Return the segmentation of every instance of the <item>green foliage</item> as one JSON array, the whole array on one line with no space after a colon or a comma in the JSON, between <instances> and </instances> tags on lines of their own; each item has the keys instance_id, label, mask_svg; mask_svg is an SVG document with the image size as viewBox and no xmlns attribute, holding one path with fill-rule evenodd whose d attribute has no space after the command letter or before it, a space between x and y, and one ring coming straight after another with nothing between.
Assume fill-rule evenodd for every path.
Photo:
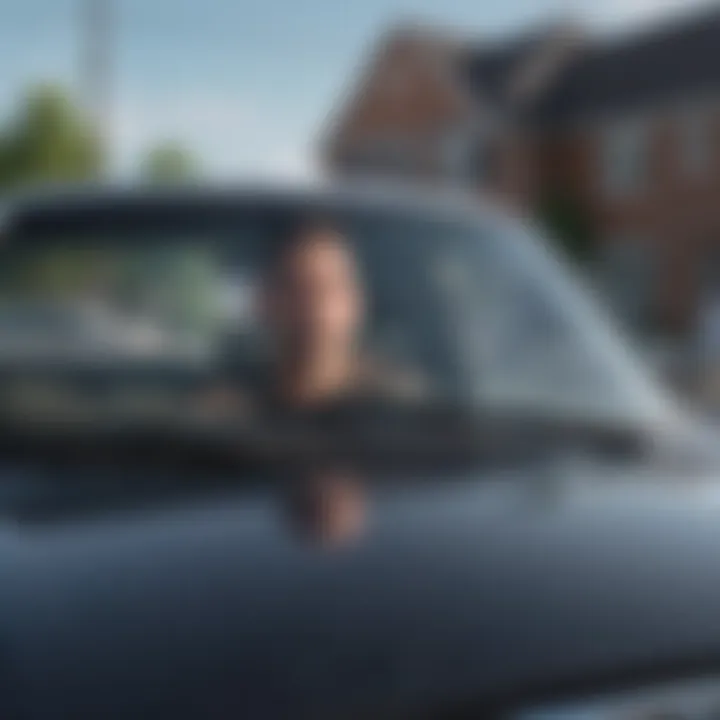
<instances>
[{"instance_id":1,"label":"green foliage","mask_svg":"<svg viewBox=\"0 0 720 720\"><path fill-rule=\"evenodd\" d=\"M592 216L581 202L570 193L553 193L546 196L541 202L537 211L537 217L551 238L558 242L562 251L574 261L586 262L592 259L596 248L596 236Z\"/></svg>"},{"instance_id":2,"label":"green foliage","mask_svg":"<svg viewBox=\"0 0 720 720\"><path fill-rule=\"evenodd\" d=\"M25 301L41 298L51 301L71 300L88 296L112 296L113 301L129 311L152 308L156 296L166 294L157 301L169 306L168 314L193 327L207 325L213 277L204 259L184 259L174 276L160 282L168 268L176 267L164 258L154 266L148 253L122 252L81 245L73 246L62 243L52 250L18 249L11 257L4 253L0 267L0 302ZM33 183L81 182L96 179L104 169L104 151L90 121L62 88L51 84L32 87L21 100L14 114L0 125L0 193ZM160 183L187 181L195 176L197 167L193 157L176 143L165 143L153 148L141 165L143 176L150 181Z\"/></svg>"},{"instance_id":3,"label":"green foliage","mask_svg":"<svg viewBox=\"0 0 720 720\"><path fill-rule=\"evenodd\" d=\"M191 181L196 177L198 170L197 164L193 156L179 144L172 142L168 142L157 146L148 153L141 167L141 175L145 181L160 184L166 184Z\"/></svg>"},{"instance_id":4,"label":"green foliage","mask_svg":"<svg viewBox=\"0 0 720 720\"><path fill-rule=\"evenodd\" d=\"M218 279L218 267L213 254L193 245L162 247L126 247L121 243L108 246L62 244L45 248L16 246L11 253L4 256L0 269L0 305L38 301L42 303L102 301L129 315L144 315L152 317L170 331L203 335L214 330L219 319L215 302Z\"/></svg>"},{"instance_id":5,"label":"green foliage","mask_svg":"<svg viewBox=\"0 0 720 720\"><path fill-rule=\"evenodd\" d=\"M28 184L40 182L77 182L95 179L102 173L105 164L104 149L89 119L63 88L52 84L41 84L31 88L21 100L15 112L0 128L0 192ZM178 143L166 142L152 148L140 165L141 176L148 182L164 184L189 181L198 175L198 165L194 157Z\"/></svg>"},{"instance_id":6,"label":"green foliage","mask_svg":"<svg viewBox=\"0 0 720 720\"><path fill-rule=\"evenodd\" d=\"M28 92L15 116L0 131L0 188L7 189L33 182L80 181L95 178L102 170L103 160L100 144L90 124L70 98L61 88L51 85L40 85Z\"/></svg>"},{"instance_id":7,"label":"green foliage","mask_svg":"<svg viewBox=\"0 0 720 720\"><path fill-rule=\"evenodd\" d=\"M40 299L57 301L68 300L100 291L104 285L112 285L115 272L113 255L99 248L58 245L39 250L35 248L17 248L12 252L3 256L3 262L0 271L0 286L4 296L18 300Z\"/></svg>"}]
</instances>

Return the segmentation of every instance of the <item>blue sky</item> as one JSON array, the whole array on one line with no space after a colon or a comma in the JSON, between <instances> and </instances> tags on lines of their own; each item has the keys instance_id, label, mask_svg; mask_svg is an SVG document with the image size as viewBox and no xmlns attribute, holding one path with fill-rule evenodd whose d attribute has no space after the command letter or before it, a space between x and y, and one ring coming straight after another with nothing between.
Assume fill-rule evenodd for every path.
<instances>
[{"instance_id":1,"label":"blue sky","mask_svg":"<svg viewBox=\"0 0 720 720\"><path fill-rule=\"evenodd\" d=\"M242 174L303 175L312 171L312 143L324 118L379 31L401 18L413 18L461 28L480 37L510 32L540 18L570 12L606 31L622 30L650 18L672 13L690 5L706 4L707 0L114 0L117 23L114 52L114 116L112 129L118 173L129 170L146 147L161 139L177 139L198 153L209 173L224 176ZM22 90L34 81L54 80L80 91L79 13L82 0L0 0L0 115L10 112Z\"/></svg>"}]
</instances>

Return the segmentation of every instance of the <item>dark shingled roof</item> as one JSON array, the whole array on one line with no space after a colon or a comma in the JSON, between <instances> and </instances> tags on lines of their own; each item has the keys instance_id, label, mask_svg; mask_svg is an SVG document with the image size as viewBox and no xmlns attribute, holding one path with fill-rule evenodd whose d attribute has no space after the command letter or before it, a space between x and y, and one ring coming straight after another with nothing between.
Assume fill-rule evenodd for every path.
<instances>
[{"instance_id":1,"label":"dark shingled roof","mask_svg":"<svg viewBox=\"0 0 720 720\"><path fill-rule=\"evenodd\" d=\"M592 45L568 67L537 109L539 120L551 123L568 121L609 112L621 112L720 90L720 8L715 7L712 11L628 38Z\"/></svg>"},{"instance_id":2,"label":"dark shingled roof","mask_svg":"<svg viewBox=\"0 0 720 720\"><path fill-rule=\"evenodd\" d=\"M488 46L472 47L461 53L459 70L462 79L469 84L473 92L477 97L496 102L503 102L506 98L506 94L511 77L525 60L529 58L548 41L549 31L544 29L521 37L512 42Z\"/></svg>"}]
</instances>

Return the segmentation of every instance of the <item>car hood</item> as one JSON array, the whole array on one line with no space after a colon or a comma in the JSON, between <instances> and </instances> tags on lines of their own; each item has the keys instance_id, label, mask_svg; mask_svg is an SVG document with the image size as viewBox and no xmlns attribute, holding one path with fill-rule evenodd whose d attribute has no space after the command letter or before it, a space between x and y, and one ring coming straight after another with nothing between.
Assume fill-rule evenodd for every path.
<instances>
[{"instance_id":1,"label":"car hood","mask_svg":"<svg viewBox=\"0 0 720 720\"><path fill-rule=\"evenodd\" d=\"M532 691L622 669L636 673L672 663L720 662L720 484L707 473L691 478L565 465L483 476L437 477L428 482L363 483L363 522L349 535L324 541L288 522L288 501L295 488L250 493L229 491L204 500L35 522L7 519L0 526L0 687L6 681L30 717L146 717L161 713L178 717L284 717L419 707L477 696L493 702L519 690Z\"/></svg>"}]
</instances>

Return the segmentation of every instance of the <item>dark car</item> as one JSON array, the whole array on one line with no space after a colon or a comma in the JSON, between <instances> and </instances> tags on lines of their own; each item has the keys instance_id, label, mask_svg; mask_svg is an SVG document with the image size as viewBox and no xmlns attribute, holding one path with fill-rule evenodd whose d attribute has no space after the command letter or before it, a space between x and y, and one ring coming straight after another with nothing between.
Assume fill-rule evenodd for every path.
<instances>
[{"instance_id":1,"label":"dark car","mask_svg":"<svg viewBox=\"0 0 720 720\"><path fill-rule=\"evenodd\" d=\"M103 358L38 354L0 362L0 718L169 718L418 717L600 718L720 717L720 462L712 441L648 376L559 260L527 225L479 204L417 192L357 187L305 190L255 189L58 192L19 200L7 207L0 246L0 305L5 316L30 302L90 303L163 329L163 351L133 355L113 346ZM225 380L264 360L269 348L255 298L268 245L292 219L310 214L340 226L357 254L368 305L363 343L375 355L424 377L431 391L411 402L387 401L336 409L329 419L280 427L254 416L217 413L205 402Z\"/></svg>"}]
</instances>

